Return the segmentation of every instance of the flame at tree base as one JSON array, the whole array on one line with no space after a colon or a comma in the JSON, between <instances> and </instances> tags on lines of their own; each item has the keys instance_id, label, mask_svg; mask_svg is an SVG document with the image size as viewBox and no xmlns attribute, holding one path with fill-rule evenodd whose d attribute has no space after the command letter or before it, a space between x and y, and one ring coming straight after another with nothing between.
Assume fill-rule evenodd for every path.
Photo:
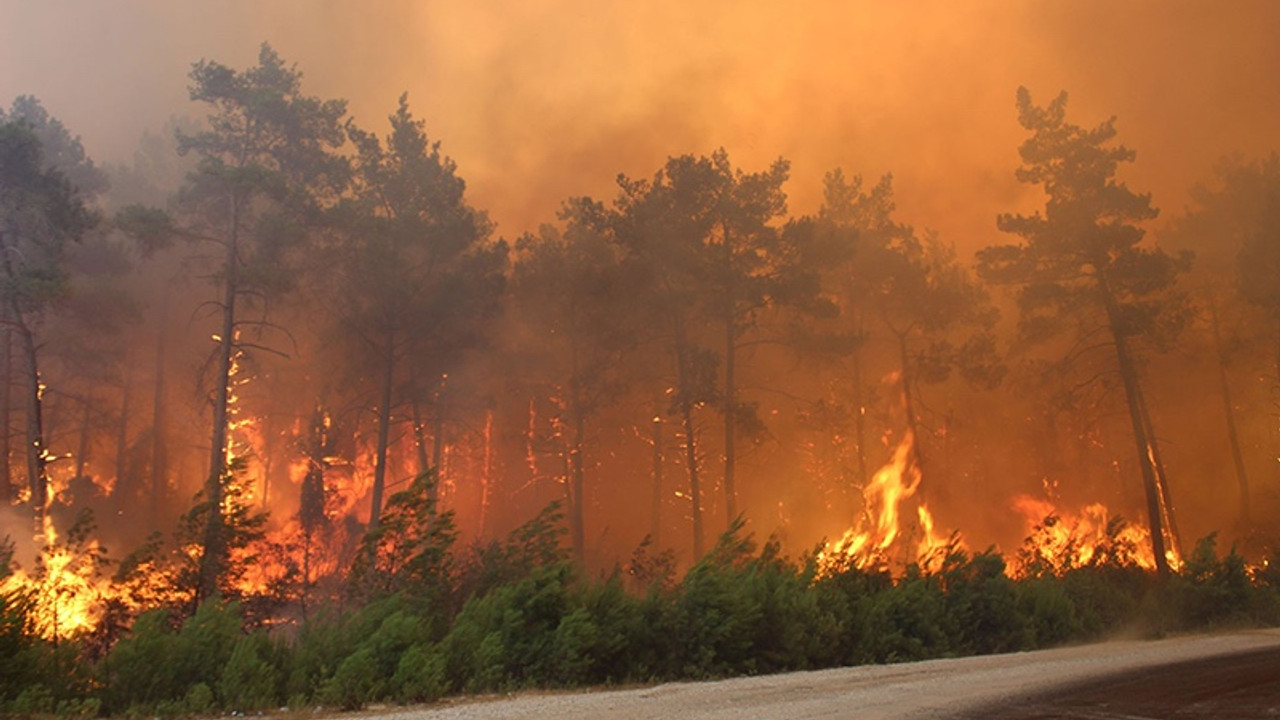
<instances>
[{"instance_id":1,"label":"flame at tree base","mask_svg":"<svg viewBox=\"0 0 1280 720\"><path fill-rule=\"evenodd\" d=\"M963 541L958 534L947 537L936 534L934 516L923 501L915 502L915 521L903 529L904 506L914 499L921 484L922 474L914 455L914 435L908 431L895 449L890 462L878 470L863 491L864 513L857 524L845 532L839 541L831 545L819 555L819 564L827 567L850 564L860 569L885 568L897 564L906 565L914 563L926 569L939 567L950 549L964 549Z\"/></svg>"}]
</instances>

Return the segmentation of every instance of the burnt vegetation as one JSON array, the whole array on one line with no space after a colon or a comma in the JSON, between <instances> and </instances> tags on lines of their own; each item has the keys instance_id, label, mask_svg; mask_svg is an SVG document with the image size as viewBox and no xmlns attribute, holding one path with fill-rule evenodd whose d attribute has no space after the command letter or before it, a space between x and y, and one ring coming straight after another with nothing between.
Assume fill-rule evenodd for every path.
<instances>
[{"instance_id":1,"label":"burnt vegetation","mask_svg":"<svg viewBox=\"0 0 1280 720\"><path fill-rule=\"evenodd\" d=\"M1274 532L1279 505L1280 159L1232 160L1195 192L1195 204L1157 230L1152 198L1125 185L1122 170L1138 156L1119 142L1118 121L1074 125L1064 93L1042 107L1022 88L1013 107L1024 132L1016 178L1040 191L1040 207L993 218L1003 238L966 258L949 239L899 218L891 176L872 182L831 170L816 214L789 213L785 158L755 172L735 166L726 150L672 157L647 177L618 176L615 198L566 198L555 220L510 240L471 201L460 169L403 95L383 134L348 117L345 102L308 96L301 72L264 44L256 65L240 71L206 59L191 67L191 99L204 115L144 141L132 166L96 166L74 133L25 95L0 115L0 528L0 713L154 716L433 700L451 694L699 678L1029 649L1126 632L1153 634L1280 622L1280 578Z\"/></svg>"}]
</instances>

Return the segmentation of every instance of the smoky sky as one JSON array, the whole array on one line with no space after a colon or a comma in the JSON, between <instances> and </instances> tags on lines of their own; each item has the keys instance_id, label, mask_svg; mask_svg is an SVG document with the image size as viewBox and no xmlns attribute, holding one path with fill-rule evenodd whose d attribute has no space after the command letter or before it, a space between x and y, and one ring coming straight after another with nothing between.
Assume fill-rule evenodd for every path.
<instances>
[{"instance_id":1,"label":"smoky sky","mask_svg":"<svg viewBox=\"0 0 1280 720\"><path fill-rule=\"evenodd\" d=\"M489 212L507 237L551 220L561 200L579 194L611 199L617 173L648 177L670 155L727 149L736 166L760 170L779 155L792 161L791 211L812 213L820 203L821 176L835 166L871 178L893 172L902 219L970 250L1002 239L993 227L996 213L1035 208L1040 198L1013 179L1022 133L1014 109L1015 88L1025 84L1041 104L1065 89L1072 121L1089 126L1115 115L1121 141L1138 152L1138 161L1123 174L1134 189L1151 192L1166 218L1183 210L1190 186L1210 180L1215 162L1225 154L1255 156L1276 148L1280 102L1280 3L1153 0L950 0L765 2L752 0L556 0L436 2L401 0L213 0L198 3L163 0L0 0L0 103L24 92L38 96L102 161L127 161L143 130L158 130L171 114L201 115L187 99L187 71L201 57L240 68L252 65L264 40L301 69L308 94L346 98L356 122L381 133L401 91L469 183L471 202Z\"/></svg>"}]
</instances>

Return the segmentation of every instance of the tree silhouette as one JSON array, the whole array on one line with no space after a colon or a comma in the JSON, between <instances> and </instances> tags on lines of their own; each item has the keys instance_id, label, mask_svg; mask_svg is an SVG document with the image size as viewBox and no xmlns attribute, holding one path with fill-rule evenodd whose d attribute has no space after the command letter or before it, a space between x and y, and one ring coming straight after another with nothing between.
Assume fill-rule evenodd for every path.
<instances>
[{"instance_id":1,"label":"tree silhouette","mask_svg":"<svg viewBox=\"0 0 1280 720\"><path fill-rule=\"evenodd\" d=\"M1189 267L1190 256L1174 257L1157 248L1141 245L1145 233L1139 224L1157 216L1148 196L1135 193L1115 177L1120 163L1133 161L1135 152L1112 143L1116 135L1113 118L1090 130L1067 122L1065 92L1044 108L1034 105L1029 92L1021 87L1016 95L1020 124L1032 135L1019 149L1023 164L1016 173L1019 181L1042 186L1047 197L1045 211L1029 215L1001 215L996 222L1000 230L1021 237L1021 243L988 247L979 253L980 274L991 282L1017 286L1020 336L1027 342L1041 342L1068 332L1073 347L1058 358L1059 363L1073 365L1103 349L1114 350L1113 370L1119 374L1123 387L1146 495L1148 519L1157 568L1161 574L1169 573L1168 548L1173 512L1140 379L1139 339L1165 344L1180 331L1189 316L1185 298L1175 287L1179 275Z\"/></svg>"}]
</instances>

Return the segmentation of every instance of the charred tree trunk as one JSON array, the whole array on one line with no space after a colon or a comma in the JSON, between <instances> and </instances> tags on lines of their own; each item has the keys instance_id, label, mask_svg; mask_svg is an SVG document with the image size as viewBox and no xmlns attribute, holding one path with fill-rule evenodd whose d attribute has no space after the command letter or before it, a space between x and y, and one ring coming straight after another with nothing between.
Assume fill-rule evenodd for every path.
<instances>
[{"instance_id":1,"label":"charred tree trunk","mask_svg":"<svg viewBox=\"0 0 1280 720\"><path fill-rule=\"evenodd\" d=\"M117 430L115 459L116 487L116 493L123 491L129 493L125 496L132 500L137 499L138 489L134 483L135 478L129 477L128 456L128 428L131 411L130 393L131 387L131 366L126 356L123 371L121 393L121 405L119 423Z\"/></svg>"},{"instance_id":2,"label":"charred tree trunk","mask_svg":"<svg viewBox=\"0 0 1280 720\"><path fill-rule=\"evenodd\" d=\"M84 477L87 457L89 451L92 422L92 412L90 400L86 397L81 399L82 413L75 464L74 478L79 479ZM117 488L120 482L117 478Z\"/></svg>"},{"instance_id":3,"label":"charred tree trunk","mask_svg":"<svg viewBox=\"0 0 1280 720\"><path fill-rule=\"evenodd\" d=\"M685 440L687 470L690 483L690 492L693 532L693 548L694 562L703 556L704 545L701 506L701 493L695 427L692 412L692 403L685 401L680 408Z\"/></svg>"},{"instance_id":4,"label":"charred tree trunk","mask_svg":"<svg viewBox=\"0 0 1280 720\"><path fill-rule=\"evenodd\" d=\"M1149 424L1146 418L1137 367L1128 345L1128 337L1124 334L1118 304L1104 277L1099 277L1099 288L1106 310L1109 327L1115 346L1118 365L1126 397L1146 499L1148 519L1154 558L1158 574L1164 578L1171 573L1167 557L1162 519L1162 500L1153 449L1154 440L1149 433Z\"/></svg>"},{"instance_id":5,"label":"charred tree trunk","mask_svg":"<svg viewBox=\"0 0 1280 720\"><path fill-rule=\"evenodd\" d=\"M208 516L205 528L196 599L197 603L216 594L225 563L227 550L223 504L223 486L228 472L227 457L230 389L235 340L239 266L238 237L239 214L238 201L233 192L229 198L229 225L222 308L222 324L218 347L216 383L213 401L213 417L209 467L205 487L205 496L208 507Z\"/></svg>"},{"instance_id":6,"label":"charred tree trunk","mask_svg":"<svg viewBox=\"0 0 1280 720\"><path fill-rule=\"evenodd\" d=\"M580 408L575 408L572 414L572 438L568 453L569 469L569 479L571 486L572 503L570 507L570 518L571 540L576 560L581 563L585 556L585 499L584 494L585 478L583 449L585 433L585 419Z\"/></svg>"},{"instance_id":7,"label":"charred tree trunk","mask_svg":"<svg viewBox=\"0 0 1280 720\"><path fill-rule=\"evenodd\" d=\"M381 397L378 412L377 444L375 454L375 472L368 529L371 532L379 526L386 477L393 382L395 363L394 335L388 331L382 377Z\"/></svg>"},{"instance_id":8,"label":"charred tree trunk","mask_svg":"<svg viewBox=\"0 0 1280 720\"><path fill-rule=\"evenodd\" d=\"M1138 386L1140 406L1148 437L1151 444L1150 458L1154 467L1159 495L1163 523L1167 538L1167 545L1177 558L1184 557L1180 541L1181 536L1177 526L1172 498L1164 463L1160 452L1158 438L1151 419L1149 405L1145 400L1145 396L1140 385Z\"/></svg>"},{"instance_id":9,"label":"charred tree trunk","mask_svg":"<svg viewBox=\"0 0 1280 720\"><path fill-rule=\"evenodd\" d=\"M484 436L484 455L481 480L480 513L480 530L483 537L489 508L492 477L492 435L493 409L486 411L486 418Z\"/></svg>"},{"instance_id":10,"label":"charred tree trunk","mask_svg":"<svg viewBox=\"0 0 1280 720\"><path fill-rule=\"evenodd\" d=\"M155 359L155 374L153 392L153 404L150 500L151 522L158 524L168 489L167 421L165 391L165 367L167 335L166 330L167 314L162 311L157 337Z\"/></svg>"},{"instance_id":11,"label":"charred tree trunk","mask_svg":"<svg viewBox=\"0 0 1280 720\"><path fill-rule=\"evenodd\" d=\"M419 474L425 474L431 470L431 460L426 449L426 434L421 409L421 402L416 396L412 401L411 406L412 420L414 433L415 451ZM434 506L434 497L432 500Z\"/></svg>"},{"instance_id":12,"label":"charred tree trunk","mask_svg":"<svg viewBox=\"0 0 1280 720\"><path fill-rule=\"evenodd\" d=\"M695 562L702 557L704 549L700 478L696 432L693 414L694 407L693 392L694 374L693 363L690 357L691 349L686 339L683 323L678 317L675 324L675 345L678 403L684 436L686 459L686 469L689 480L693 537L693 558Z\"/></svg>"},{"instance_id":13,"label":"charred tree trunk","mask_svg":"<svg viewBox=\"0 0 1280 720\"><path fill-rule=\"evenodd\" d=\"M8 506L14 502L15 490L12 480L11 447L12 363L12 335L10 330L9 310L6 306L3 311L3 324L0 328L0 506Z\"/></svg>"},{"instance_id":14,"label":"charred tree trunk","mask_svg":"<svg viewBox=\"0 0 1280 720\"><path fill-rule=\"evenodd\" d=\"M303 534L302 586L300 596L300 607L304 626L308 620L309 608L309 594L312 583L312 557L316 534L321 532L328 521L326 510L326 492L324 481L329 445L325 411L322 404L317 404L311 424L310 441L307 448L308 469L302 483L300 498L299 521Z\"/></svg>"},{"instance_id":15,"label":"charred tree trunk","mask_svg":"<svg viewBox=\"0 0 1280 720\"><path fill-rule=\"evenodd\" d=\"M27 468L32 508L38 524L49 502L49 484L48 469L49 453L46 445L44 428L43 387L40 375L37 350L34 336L14 307L20 347L26 364L25 390L27 398Z\"/></svg>"},{"instance_id":16,"label":"charred tree trunk","mask_svg":"<svg viewBox=\"0 0 1280 720\"><path fill-rule=\"evenodd\" d=\"M919 430L919 422L915 408L916 404L913 391L913 377L910 371L910 359L906 332L895 332L899 343L900 359L900 381L905 417L906 428L912 439L910 460L922 478L917 496L922 499L927 486L923 479L925 474L925 457L922 448L922 436Z\"/></svg>"},{"instance_id":17,"label":"charred tree trunk","mask_svg":"<svg viewBox=\"0 0 1280 720\"><path fill-rule=\"evenodd\" d=\"M436 476L430 492L433 505L438 507L439 489L444 481L445 477L444 457L445 441L444 437L445 429L446 387L447 375L443 375L434 401L434 422L433 435L432 466L435 470Z\"/></svg>"},{"instance_id":18,"label":"charred tree trunk","mask_svg":"<svg viewBox=\"0 0 1280 720\"><path fill-rule=\"evenodd\" d=\"M864 340L862 319L860 314L857 323L857 336L853 351L853 367L852 371L856 452L856 478L858 485L853 494L855 498L861 498L861 491L866 487L868 480L866 443L866 403L863 370Z\"/></svg>"},{"instance_id":19,"label":"charred tree trunk","mask_svg":"<svg viewBox=\"0 0 1280 720\"><path fill-rule=\"evenodd\" d=\"M738 514L736 499L736 430L737 410L736 365L737 333L736 324L730 311L726 321L725 354L724 441L724 488L726 507L726 529L731 527Z\"/></svg>"},{"instance_id":20,"label":"charred tree trunk","mask_svg":"<svg viewBox=\"0 0 1280 720\"><path fill-rule=\"evenodd\" d=\"M650 534L654 547L660 547L661 527L663 482L662 421L660 416L656 410L652 422L652 470L651 470L653 490L651 516L651 529Z\"/></svg>"},{"instance_id":21,"label":"charred tree trunk","mask_svg":"<svg viewBox=\"0 0 1280 720\"><path fill-rule=\"evenodd\" d=\"M1221 337L1220 323L1215 304L1211 298L1208 305L1217 363L1218 378L1223 401L1223 411L1234 469L1239 488L1239 511L1241 523L1248 528L1251 523L1250 484L1242 450L1236 422L1234 404L1228 374L1229 359Z\"/></svg>"}]
</instances>

